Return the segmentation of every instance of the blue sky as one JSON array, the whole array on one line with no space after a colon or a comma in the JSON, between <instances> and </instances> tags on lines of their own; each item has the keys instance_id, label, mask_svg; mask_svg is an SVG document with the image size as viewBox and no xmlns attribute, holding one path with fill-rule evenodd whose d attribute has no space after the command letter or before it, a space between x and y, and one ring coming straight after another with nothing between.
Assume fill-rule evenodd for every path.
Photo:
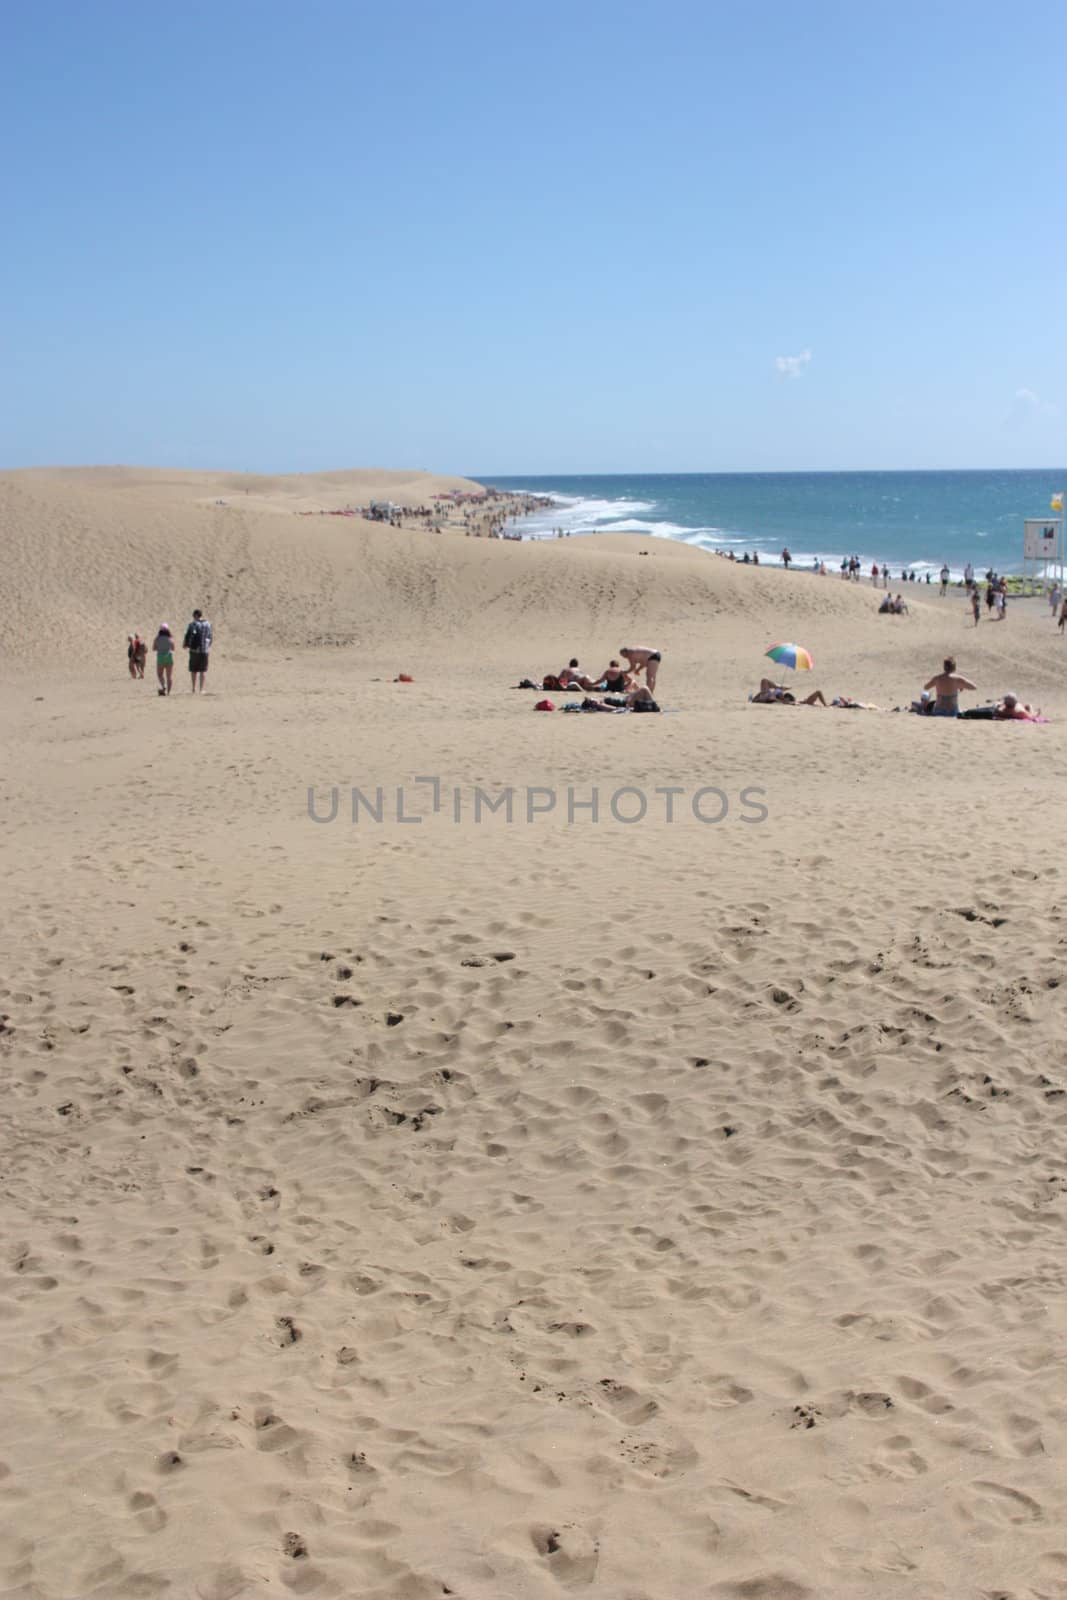
<instances>
[{"instance_id":1,"label":"blue sky","mask_svg":"<svg viewBox=\"0 0 1067 1600\"><path fill-rule=\"evenodd\" d=\"M1067 9L1058 3L736 3L458 0L391 7L339 1L8 0L0 62L0 118L4 137L0 466L103 462L284 471L376 464L492 474L1054 465L1067 459L1067 250L1064 79Z\"/></svg>"}]
</instances>

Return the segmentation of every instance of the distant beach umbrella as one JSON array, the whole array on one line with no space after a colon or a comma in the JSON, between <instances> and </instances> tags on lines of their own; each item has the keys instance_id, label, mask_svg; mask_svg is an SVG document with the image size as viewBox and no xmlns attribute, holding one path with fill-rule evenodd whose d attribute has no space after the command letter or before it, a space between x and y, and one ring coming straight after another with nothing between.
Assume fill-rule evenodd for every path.
<instances>
[{"instance_id":1,"label":"distant beach umbrella","mask_svg":"<svg viewBox=\"0 0 1067 1600\"><path fill-rule=\"evenodd\" d=\"M797 670L811 670L813 666L813 659L809 651L803 647L793 643L779 643L771 646L764 654L777 664Z\"/></svg>"}]
</instances>

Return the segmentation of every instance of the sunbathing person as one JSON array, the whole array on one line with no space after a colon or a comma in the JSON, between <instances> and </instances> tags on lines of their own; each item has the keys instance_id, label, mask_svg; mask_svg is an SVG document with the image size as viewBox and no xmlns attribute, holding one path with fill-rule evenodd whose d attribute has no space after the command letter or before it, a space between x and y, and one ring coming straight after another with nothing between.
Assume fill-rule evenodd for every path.
<instances>
[{"instance_id":1,"label":"sunbathing person","mask_svg":"<svg viewBox=\"0 0 1067 1600\"><path fill-rule=\"evenodd\" d=\"M957 672L955 657L949 657L944 659L942 672L931 678L923 688L934 691L936 697L932 715L943 717L960 717L959 695L960 691L976 691L976 685Z\"/></svg>"},{"instance_id":2,"label":"sunbathing person","mask_svg":"<svg viewBox=\"0 0 1067 1600\"><path fill-rule=\"evenodd\" d=\"M647 687L641 686L622 697L615 697L612 702L599 702L586 697L581 708L586 711L607 712L614 713L625 710L640 712L659 712L660 708Z\"/></svg>"},{"instance_id":3,"label":"sunbathing person","mask_svg":"<svg viewBox=\"0 0 1067 1600\"><path fill-rule=\"evenodd\" d=\"M758 692L750 696L751 703L763 703L787 705L828 705L821 690L812 691L809 695L798 702L793 692L783 685L776 684L771 680L762 678Z\"/></svg>"},{"instance_id":4,"label":"sunbathing person","mask_svg":"<svg viewBox=\"0 0 1067 1600\"><path fill-rule=\"evenodd\" d=\"M612 659L601 675L599 681L606 692L615 693L625 693L631 688L631 680L629 672L621 667L617 660Z\"/></svg>"},{"instance_id":5,"label":"sunbathing person","mask_svg":"<svg viewBox=\"0 0 1067 1600\"><path fill-rule=\"evenodd\" d=\"M1040 707L1036 712L1027 704L1020 704L1017 697L1013 692L1007 691L994 710L994 720L1034 721L1040 717Z\"/></svg>"},{"instance_id":6,"label":"sunbathing person","mask_svg":"<svg viewBox=\"0 0 1067 1600\"><path fill-rule=\"evenodd\" d=\"M598 687L599 681L590 678L581 672L577 658L572 658L567 667L561 670L558 676L560 688L577 687L587 690Z\"/></svg>"}]
</instances>

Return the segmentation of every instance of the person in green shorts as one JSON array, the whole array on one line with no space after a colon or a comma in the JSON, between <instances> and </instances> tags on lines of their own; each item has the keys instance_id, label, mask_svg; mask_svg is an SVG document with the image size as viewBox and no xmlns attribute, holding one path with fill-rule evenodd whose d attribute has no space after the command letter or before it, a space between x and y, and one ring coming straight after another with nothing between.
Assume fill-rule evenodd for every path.
<instances>
[{"instance_id":1,"label":"person in green shorts","mask_svg":"<svg viewBox=\"0 0 1067 1600\"><path fill-rule=\"evenodd\" d=\"M158 693L162 696L170 693L172 684L174 653L174 640L168 624L162 622L152 646L156 654L157 678L159 686Z\"/></svg>"}]
</instances>

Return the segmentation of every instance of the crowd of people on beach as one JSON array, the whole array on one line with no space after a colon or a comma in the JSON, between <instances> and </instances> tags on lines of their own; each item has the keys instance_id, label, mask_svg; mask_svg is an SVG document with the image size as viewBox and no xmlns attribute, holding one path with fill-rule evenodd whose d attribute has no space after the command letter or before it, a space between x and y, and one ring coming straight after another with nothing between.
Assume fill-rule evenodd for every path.
<instances>
[{"instance_id":1,"label":"crowd of people on beach","mask_svg":"<svg viewBox=\"0 0 1067 1600\"><path fill-rule=\"evenodd\" d=\"M213 638L213 626L199 608L194 610L184 633L181 648L187 651L191 692L204 692ZM159 626L151 646L155 656L158 694L165 697L172 692L174 661L176 650L175 638L168 623L163 622ZM129 676L136 680L144 680L149 646L138 632L127 636L127 656Z\"/></svg>"}]
</instances>

